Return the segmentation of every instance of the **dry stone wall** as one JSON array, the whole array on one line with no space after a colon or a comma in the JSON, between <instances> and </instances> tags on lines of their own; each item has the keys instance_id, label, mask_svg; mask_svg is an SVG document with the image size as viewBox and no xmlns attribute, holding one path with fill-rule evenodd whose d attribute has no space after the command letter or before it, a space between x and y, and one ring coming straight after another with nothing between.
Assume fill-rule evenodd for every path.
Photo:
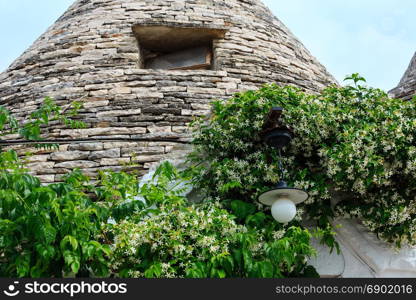
<instances>
[{"instance_id":1,"label":"dry stone wall","mask_svg":"<svg viewBox=\"0 0 416 300\"><path fill-rule=\"evenodd\" d=\"M183 141L190 140L186 125L195 117L209 114L209 103L215 99L226 99L236 92L257 88L266 83L291 84L314 93L336 81L277 18L258 0L77 0L64 15L0 76L0 104L6 106L19 118L24 119L39 106L45 96L51 96L61 105L66 105L72 101L82 99L86 105L79 116L89 128L74 130L53 123L43 137L50 139L77 139L85 142L61 145L59 151L41 151L22 145L15 147L21 154L31 151L36 154L30 158L29 168L45 182L61 181L62 174L79 167L92 177L101 169L111 168L117 170L133 162L144 172L154 163L162 159ZM142 69L140 45L132 29L134 25L151 25L221 29L226 31L225 38L213 40L214 70L184 70L178 71ZM167 138L173 141L160 141Z\"/></svg>"},{"instance_id":2,"label":"dry stone wall","mask_svg":"<svg viewBox=\"0 0 416 300\"><path fill-rule=\"evenodd\" d=\"M409 100L413 98L416 94L416 52L414 56L413 59L412 59L408 68L400 82L398 86L394 89L390 91L390 93L393 97L400 98L407 100Z\"/></svg>"}]
</instances>

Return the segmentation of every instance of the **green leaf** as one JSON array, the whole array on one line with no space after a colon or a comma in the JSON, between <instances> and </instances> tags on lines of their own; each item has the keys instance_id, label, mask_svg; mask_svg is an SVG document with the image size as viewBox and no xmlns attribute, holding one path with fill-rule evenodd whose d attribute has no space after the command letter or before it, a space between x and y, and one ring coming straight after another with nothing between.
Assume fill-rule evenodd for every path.
<instances>
[{"instance_id":1,"label":"green leaf","mask_svg":"<svg viewBox=\"0 0 416 300\"><path fill-rule=\"evenodd\" d=\"M18 277L24 277L28 275L30 271L30 260L31 262L30 256L31 256L29 252L26 251L19 256L17 258L15 262L17 274Z\"/></svg>"},{"instance_id":2,"label":"green leaf","mask_svg":"<svg viewBox=\"0 0 416 300\"><path fill-rule=\"evenodd\" d=\"M65 249L67 244L70 244L73 250L77 250L78 248L78 242L75 237L68 235L62 239L62 240L60 244L61 249Z\"/></svg>"},{"instance_id":3,"label":"green leaf","mask_svg":"<svg viewBox=\"0 0 416 300\"><path fill-rule=\"evenodd\" d=\"M274 276L274 268L273 264L269 261L262 261L264 262L259 262L257 266L258 266L259 270L260 270L261 278L273 278Z\"/></svg>"},{"instance_id":4,"label":"green leaf","mask_svg":"<svg viewBox=\"0 0 416 300\"><path fill-rule=\"evenodd\" d=\"M186 271L186 277L189 278L207 278L208 276L207 271L207 267L205 263L201 262L195 262L197 263L193 263L191 267L189 267Z\"/></svg>"},{"instance_id":5,"label":"green leaf","mask_svg":"<svg viewBox=\"0 0 416 300\"><path fill-rule=\"evenodd\" d=\"M71 271L75 274L77 274L80 268L80 264L79 260L77 260L71 263Z\"/></svg>"},{"instance_id":6,"label":"green leaf","mask_svg":"<svg viewBox=\"0 0 416 300\"><path fill-rule=\"evenodd\" d=\"M46 243L49 244L50 244L55 241L56 236L57 232L55 228L50 225L45 225L41 227L42 233Z\"/></svg>"},{"instance_id":7,"label":"green leaf","mask_svg":"<svg viewBox=\"0 0 416 300\"><path fill-rule=\"evenodd\" d=\"M38 266L36 265L31 268L30 273L31 278L38 278L42 277L42 269Z\"/></svg>"},{"instance_id":8,"label":"green leaf","mask_svg":"<svg viewBox=\"0 0 416 300\"><path fill-rule=\"evenodd\" d=\"M162 268L160 263L156 263L152 265L144 272L145 278L160 278L162 273Z\"/></svg>"},{"instance_id":9,"label":"green leaf","mask_svg":"<svg viewBox=\"0 0 416 300\"><path fill-rule=\"evenodd\" d=\"M307 266L304 271L303 275L305 276L303 277L310 278L320 278L320 276L319 274L313 266Z\"/></svg>"},{"instance_id":10,"label":"green leaf","mask_svg":"<svg viewBox=\"0 0 416 300\"><path fill-rule=\"evenodd\" d=\"M260 228L264 228L265 226L265 221L267 220L267 216L262 212L259 212L253 215L248 215L248 217L246 219L246 223L248 226Z\"/></svg>"},{"instance_id":11,"label":"green leaf","mask_svg":"<svg viewBox=\"0 0 416 300\"><path fill-rule=\"evenodd\" d=\"M231 202L231 207L232 211L236 217L240 220L244 220L250 215L251 215L256 212L256 208L253 204L249 203L239 200L235 200Z\"/></svg>"}]
</instances>

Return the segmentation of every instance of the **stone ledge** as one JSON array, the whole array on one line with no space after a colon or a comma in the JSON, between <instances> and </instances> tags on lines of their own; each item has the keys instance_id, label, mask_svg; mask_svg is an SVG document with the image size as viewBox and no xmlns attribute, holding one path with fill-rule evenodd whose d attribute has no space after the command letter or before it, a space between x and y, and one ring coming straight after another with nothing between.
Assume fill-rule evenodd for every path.
<instances>
[{"instance_id":1,"label":"stone ledge","mask_svg":"<svg viewBox=\"0 0 416 300\"><path fill-rule=\"evenodd\" d=\"M363 265L374 272L374 277L381 278L390 278L394 277L399 278L416 277L416 248L408 247L396 252L390 245L381 241L373 234L355 220L338 219L333 222L335 226L339 224L342 226L336 229L338 241L357 258L361 261ZM353 277L360 277L361 274L357 274ZM347 261L346 264L357 263Z\"/></svg>"}]
</instances>

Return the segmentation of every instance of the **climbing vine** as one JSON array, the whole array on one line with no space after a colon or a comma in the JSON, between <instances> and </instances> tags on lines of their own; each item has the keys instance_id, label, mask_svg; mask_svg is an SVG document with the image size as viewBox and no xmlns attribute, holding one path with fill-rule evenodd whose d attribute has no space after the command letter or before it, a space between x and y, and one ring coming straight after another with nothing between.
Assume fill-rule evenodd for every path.
<instances>
[{"instance_id":1,"label":"climbing vine","mask_svg":"<svg viewBox=\"0 0 416 300\"><path fill-rule=\"evenodd\" d=\"M325 229L336 216L359 218L365 226L384 240L398 247L416 244L416 182L415 178L416 164L416 148L414 142L416 131L416 102L390 98L384 91L364 86L365 79L354 73L346 79L350 83L343 87L329 86L317 95L308 95L293 87L266 86L257 91L242 92L226 102L218 101L213 104L213 112L211 118L196 120L193 124L195 150L190 158L196 166L194 170L194 183L215 199L229 205L236 199L256 205L257 212L267 209L257 202L258 196L279 181L278 156L275 150L262 143L261 134L266 117L272 107L284 107L283 123L294 131L295 137L291 144L283 153L283 161L286 171L285 177L292 186L308 190L310 197L299 213L305 212L307 217L316 221L320 228ZM326 242L333 245L332 234L325 235Z\"/></svg>"},{"instance_id":2,"label":"climbing vine","mask_svg":"<svg viewBox=\"0 0 416 300\"><path fill-rule=\"evenodd\" d=\"M190 165L183 173L164 162L156 171L152 181L139 185L137 176L121 172L103 172L93 181L79 171L67 175L63 182L45 186L28 173L15 151L2 149L0 156L0 275L15 277L107 276L132 277L285 277L318 276L314 268L308 265L308 259L316 253L309 243L313 234L333 249L337 248L332 227L337 216L357 218L381 239L397 247L416 244L416 155L415 137L416 133L416 102L390 98L385 92L364 85L365 80L356 73L346 79L351 83L343 87L330 86L318 94L308 95L296 88L268 85L258 90L237 94L227 101L214 101L211 116L193 121L194 150L188 157ZM289 224L278 224L257 200L260 194L270 189L279 181L279 154L261 140L266 118L272 107L284 107L282 124L292 129L295 137L290 145L283 150L282 163L285 168L284 176L290 185L307 190L311 197L299 208L296 218ZM78 128L84 125L71 120L80 106L76 104L64 112L49 97L40 109L33 113L29 121L23 124L0 107L0 134L18 133L28 139L40 139L41 129L53 119L73 128ZM203 191L200 202L193 202L186 198L187 182ZM309 218L316 222L317 229L311 232L304 227L303 221Z\"/></svg>"}]
</instances>

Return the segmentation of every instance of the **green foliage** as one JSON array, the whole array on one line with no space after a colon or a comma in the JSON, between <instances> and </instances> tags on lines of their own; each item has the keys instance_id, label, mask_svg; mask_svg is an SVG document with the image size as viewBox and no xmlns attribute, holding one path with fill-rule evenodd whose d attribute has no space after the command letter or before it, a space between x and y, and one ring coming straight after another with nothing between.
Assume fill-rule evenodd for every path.
<instances>
[{"instance_id":1,"label":"green foliage","mask_svg":"<svg viewBox=\"0 0 416 300\"><path fill-rule=\"evenodd\" d=\"M37 178L28 174L14 150L0 151L0 277L44 277L81 276L105 276L109 275L108 260L111 250L105 239L97 240L102 232L101 227L118 205L134 194L137 178L121 173L103 173L96 183L92 184L88 177L77 171L67 175L63 183L42 186ZM0 106L0 123L1 135L16 133L27 139L40 140L41 128L54 120L75 128L82 128L84 124L70 119L81 107L81 103L73 103L63 111L51 98L46 98L43 105L30 116L29 120L22 125L5 109ZM99 198L98 202L93 201L90 193L95 193Z\"/></svg>"},{"instance_id":2,"label":"green foliage","mask_svg":"<svg viewBox=\"0 0 416 300\"><path fill-rule=\"evenodd\" d=\"M121 172L102 171L94 182L78 170L64 177L64 182L45 186L28 173L15 150L0 151L0 276L20 277L106 276L160 278L165 277L216 278L241 277L270 278L319 276L307 262L316 252L310 245L311 233L301 225L303 214L316 221L317 227L312 234L332 249L339 251L330 222L336 215L360 218L364 224L381 238L399 247L404 244L416 245L416 192L415 101L406 102L388 97L383 91L362 86L364 79L357 73L346 78L353 83L344 87L330 86L317 95L308 95L293 87L266 86L259 90L240 93L228 101L215 101L211 118L193 122L195 151L188 157L193 166L181 173L167 162L161 164L150 181L139 186L137 176ZM279 181L278 152L262 143L262 134L265 117L273 106L285 107L282 123L294 130L295 138L283 153L282 162L286 170L285 177L290 185L307 190L311 197L298 208L298 214L290 224L280 224L274 221L267 209L257 202L258 196ZM47 97L44 104L22 124L0 106L0 135L18 133L24 139L41 140L41 131L53 121L75 128L82 128L85 124L73 120L83 103L76 102L63 109ZM201 203L190 203L185 196L190 184L203 190L206 196ZM332 198L340 200L333 210Z\"/></svg>"},{"instance_id":3,"label":"green foliage","mask_svg":"<svg viewBox=\"0 0 416 300\"><path fill-rule=\"evenodd\" d=\"M98 178L98 184L95 184L91 192L94 192L101 207L101 213L106 220L113 218L117 221L124 219L135 211L139 211L144 207L143 202L139 200L135 200L139 193L138 178L134 175L123 172L101 171Z\"/></svg>"},{"instance_id":4,"label":"green foliage","mask_svg":"<svg viewBox=\"0 0 416 300\"><path fill-rule=\"evenodd\" d=\"M415 135L416 102L389 98L385 92L361 85L366 80L356 73L346 78L353 84L344 87L330 86L317 95L308 95L293 87L266 86L260 90L241 93L226 102L217 101L213 105L213 114L209 120L198 120L193 123L196 150L190 158L196 166L192 171L195 184L206 191L210 196L232 207L236 200L257 205L260 210L264 209L256 201L261 193L267 190L279 180L277 152L261 142L261 134L266 116L273 106L285 107L282 123L294 130L295 139L284 152L282 161L287 171L285 175L290 185L307 190L311 196L303 206L310 218L317 221L319 228L327 233L320 235L328 245L335 246L329 222L335 215L359 217L367 227L382 239L398 246L405 244L416 245L416 188L415 173L416 167L414 139ZM335 211L331 208L331 201L334 197L340 199ZM245 214L243 208L235 214Z\"/></svg>"},{"instance_id":5,"label":"green foliage","mask_svg":"<svg viewBox=\"0 0 416 300\"><path fill-rule=\"evenodd\" d=\"M29 175L22 171L0 173L0 245L0 276L15 277L46 277L79 276L109 276L110 239L103 234L103 229L110 217L126 217L141 208L134 205L128 207L127 203L136 203L131 200L137 185L137 180L135 176L122 173L103 172L98 180L94 183L79 170L67 175L64 182L46 186L42 186L37 178ZM95 201L90 197L93 193L99 196ZM125 189L113 188L117 186L129 187Z\"/></svg>"},{"instance_id":6,"label":"green foliage","mask_svg":"<svg viewBox=\"0 0 416 300\"><path fill-rule=\"evenodd\" d=\"M253 214L256 208L250 204L234 200L232 204L236 217L216 202L197 204L189 204L186 198L181 195L186 185L172 165L164 162L157 170L154 179L156 183L148 183L141 188L140 193L144 200L146 208L139 213L131 215L129 219L108 227L107 234L114 236L115 246L112 261L112 268L117 275L123 277L169 278L174 277L203 278L249 277L262 278L270 278L294 276L312 276L312 268L307 266L306 259L315 253L309 244L310 234L305 230L295 227L276 231L276 222L269 222L269 228L263 227L266 217L263 213ZM235 218L246 221L254 226L246 226L235 223Z\"/></svg>"},{"instance_id":7,"label":"green foliage","mask_svg":"<svg viewBox=\"0 0 416 300\"><path fill-rule=\"evenodd\" d=\"M46 97L41 107L37 110L31 113L29 117L29 121L24 124L18 127L17 124L12 123L11 129L15 125L17 125L13 128L18 129L19 134L24 138L31 140L41 140L40 134L42 126L46 126L53 121L57 121L63 124L72 128L85 128L85 123L71 119L71 117L74 117L83 106L82 102L72 102L66 109L62 109L61 106L56 105L53 99L49 97Z\"/></svg>"},{"instance_id":8,"label":"green foliage","mask_svg":"<svg viewBox=\"0 0 416 300\"><path fill-rule=\"evenodd\" d=\"M94 241L93 237L99 232L99 220L96 210L87 196L67 183L56 184L47 187L41 186L38 179L27 174L17 173L2 173L0 181L0 231L2 235L0 242L0 250L2 263L0 267L0 275L11 277L24 277L67 276L78 273L82 264L84 273L90 267L93 273L101 276L106 274L102 267L106 265L106 257L109 253L109 248Z\"/></svg>"}]
</instances>

